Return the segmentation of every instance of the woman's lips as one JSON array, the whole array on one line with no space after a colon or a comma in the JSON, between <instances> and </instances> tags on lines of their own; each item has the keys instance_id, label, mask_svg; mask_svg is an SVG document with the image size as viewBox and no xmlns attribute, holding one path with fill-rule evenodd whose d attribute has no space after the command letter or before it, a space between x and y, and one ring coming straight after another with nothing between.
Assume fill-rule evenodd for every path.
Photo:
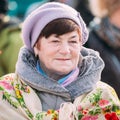
<instances>
[{"instance_id":1,"label":"woman's lips","mask_svg":"<svg viewBox=\"0 0 120 120\"><path fill-rule=\"evenodd\" d=\"M57 58L57 60L66 61L67 60L71 60L68 58Z\"/></svg>"}]
</instances>

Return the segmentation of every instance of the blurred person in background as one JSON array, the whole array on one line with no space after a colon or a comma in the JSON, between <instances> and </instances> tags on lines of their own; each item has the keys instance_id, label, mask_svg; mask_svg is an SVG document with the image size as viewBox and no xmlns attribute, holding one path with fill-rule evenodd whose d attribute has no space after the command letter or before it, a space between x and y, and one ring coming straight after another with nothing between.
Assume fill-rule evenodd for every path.
<instances>
[{"instance_id":1,"label":"blurred person in background","mask_svg":"<svg viewBox=\"0 0 120 120\"><path fill-rule=\"evenodd\" d=\"M22 42L20 35L21 29L20 24L20 20L15 17L10 17L7 15L8 9L8 1L6 0L0 0L0 76L4 75L8 73L14 72L15 70L15 64L17 60L18 54L18 52L23 43Z\"/></svg>"},{"instance_id":2,"label":"blurred person in background","mask_svg":"<svg viewBox=\"0 0 120 120\"><path fill-rule=\"evenodd\" d=\"M94 16L91 12L89 8L88 1L89 0L78 0L76 5L75 8L78 12L79 11L81 15L87 26L88 26L91 21L93 20Z\"/></svg>"},{"instance_id":3,"label":"blurred person in background","mask_svg":"<svg viewBox=\"0 0 120 120\"><path fill-rule=\"evenodd\" d=\"M96 17L95 18L90 24L89 29L90 27L90 32L89 39L86 45L86 46L95 50L99 51L101 56L105 63L105 67L102 74L102 80L112 86L116 91L120 99L120 0L89 0L89 3L91 11Z\"/></svg>"}]
</instances>

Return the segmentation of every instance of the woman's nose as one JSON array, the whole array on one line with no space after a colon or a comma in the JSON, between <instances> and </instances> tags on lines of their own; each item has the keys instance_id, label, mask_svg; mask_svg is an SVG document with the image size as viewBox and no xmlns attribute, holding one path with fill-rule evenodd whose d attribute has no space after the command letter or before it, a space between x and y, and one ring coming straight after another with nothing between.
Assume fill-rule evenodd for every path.
<instances>
[{"instance_id":1,"label":"woman's nose","mask_svg":"<svg viewBox=\"0 0 120 120\"><path fill-rule=\"evenodd\" d=\"M60 47L59 52L62 54L68 54L70 51L70 45L69 47L68 43L62 43Z\"/></svg>"}]
</instances>

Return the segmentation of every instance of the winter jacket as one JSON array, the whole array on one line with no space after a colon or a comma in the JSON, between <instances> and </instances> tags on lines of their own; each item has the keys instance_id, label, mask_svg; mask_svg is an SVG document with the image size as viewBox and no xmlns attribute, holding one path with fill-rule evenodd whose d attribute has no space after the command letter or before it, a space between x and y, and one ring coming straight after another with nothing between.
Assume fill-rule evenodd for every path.
<instances>
[{"instance_id":1,"label":"winter jacket","mask_svg":"<svg viewBox=\"0 0 120 120\"><path fill-rule=\"evenodd\" d=\"M0 118L3 120L12 120L16 118L20 120L87 120L91 119L98 120L108 120L112 118L116 120L120 118L120 103L114 90L108 85L104 83L100 82L102 69L103 71L104 64L98 53L90 49L82 48L81 54L83 58L81 65L79 65L80 72L77 79L65 87L62 86L52 79L43 76L37 71L36 66L36 59L33 53L24 48L21 48L16 67L16 74L9 74L0 78Z\"/></svg>"},{"instance_id":2,"label":"winter jacket","mask_svg":"<svg viewBox=\"0 0 120 120\"><path fill-rule=\"evenodd\" d=\"M1 29L1 24L0 27L0 76L2 76L8 73L15 72L15 65L17 61L18 55L18 53L20 48L23 44L22 42L20 32L21 34L21 27L17 24L13 23L15 24L11 23L1 23L4 24L2 28Z\"/></svg>"},{"instance_id":3,"label":"winter jacket","mask_svg":"<svg viewBox=\"0 0 120 120\"><path fill-rule=\"evenodd\" d=\"M91 48L97 51L99 51L100 55L104 61L105 63L105 67L102 73L101 79L102 81L107 83L115 89L120 99L120 96L120 63L120 29L119 29L114 26L109 22L108 18L105 18L101 20L97 19L94 20L96 21L92 21L90 25L90 32L88 42L86 43L86 47Z\"/></svg>"}]
</instances>

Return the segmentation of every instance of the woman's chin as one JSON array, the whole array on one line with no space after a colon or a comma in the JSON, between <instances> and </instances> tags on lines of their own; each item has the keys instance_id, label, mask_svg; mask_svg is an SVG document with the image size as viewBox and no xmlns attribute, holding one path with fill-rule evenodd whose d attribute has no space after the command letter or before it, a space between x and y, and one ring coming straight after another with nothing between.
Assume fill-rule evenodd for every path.
<instances>
[{"instance_id":1,"label":"woman's chin","mask_svg":"<svg viewBox=\"0 0 120 120\"><path fill-rule=\"evenodd\" d=\"M60 75L66 75L72 71L73 70L60 69L62 70L57 70L56 72Z\"/></svg>"}]
</instances>

